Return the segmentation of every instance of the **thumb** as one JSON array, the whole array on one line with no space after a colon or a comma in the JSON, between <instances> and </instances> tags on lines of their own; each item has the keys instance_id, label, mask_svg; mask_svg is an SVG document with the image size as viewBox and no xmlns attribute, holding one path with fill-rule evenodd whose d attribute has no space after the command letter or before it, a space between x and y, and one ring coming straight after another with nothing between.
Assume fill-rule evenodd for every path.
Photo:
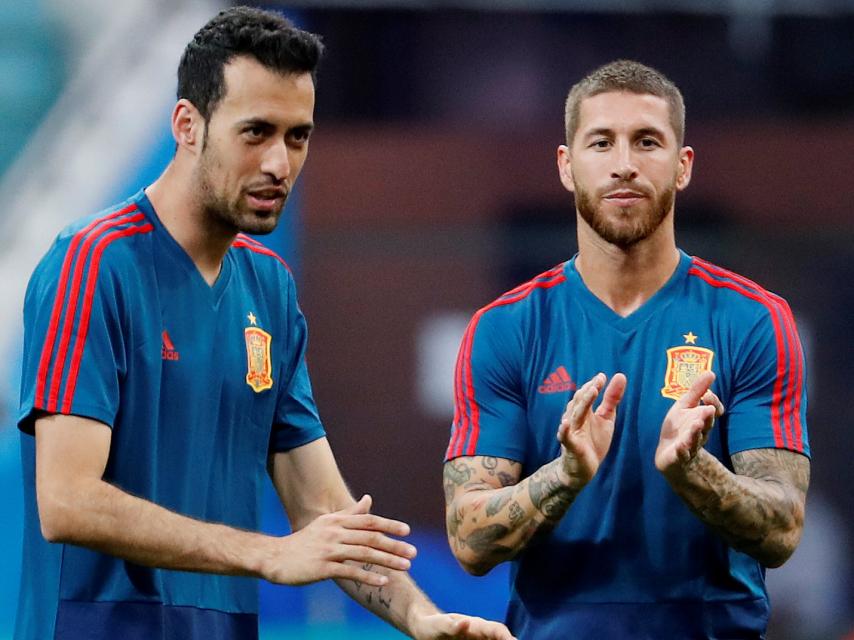
<instances>
[{"instance_id":1,"label":"thumb","mask_svg":"<svg viewBox=\"0 0 854 640\"><path fill-rule=\"evenodd\" d=\"M354 514L369 514L372 503L371 495L365 494L356 502L340 511L343 513Z\"/></svg>"},{"instance_id":2,"label":"thumb","mask_svg":"<svg viewBox=\"0 0 854 640\"><path fill-rule=\"evenodd\" d=\"M677 402L684 407L691 408L695 407L699 404L700 400L709 389L715 378L715 374L710 371L704 371L693 382L688 390L681 396Z\"/></svg>"}]
</instances>

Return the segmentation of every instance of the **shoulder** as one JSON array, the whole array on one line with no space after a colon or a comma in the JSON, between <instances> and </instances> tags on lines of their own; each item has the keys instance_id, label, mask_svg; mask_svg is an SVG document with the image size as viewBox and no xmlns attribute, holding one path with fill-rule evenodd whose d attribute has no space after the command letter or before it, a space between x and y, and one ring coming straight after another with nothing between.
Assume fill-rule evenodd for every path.
<instances>
[{"instance_id":1,"label":"shoulder","mask_svg":"<svg viewBox=\"0 0 854 640\"><path fill-rule=\"evenodd\" d=\"M242 233L237 235L231 246L231 251L238 263L277 277L290 283L294 280L288 263L275 252L256 239Z\"/></svg>"},{"instance_id":2,"label":"shoulder","mask_svg":"<svg viewBox=\"0 0 854 640\"><path fill-rule=\"evenodd\" d=\"M538 314L554 300L556 291L566 282L565 267L566 263L562 263L548 270L504 293L486 305L480 308L474 315L472 323L517 323L535 318Z\"/></svg>"},{"instance_id":3,"label":"shoulder","mask_svg":"<svg viewBox=\"0 0 854 640\"><path fill-rule=\"evenodd\" d=\"M692 257L688 272L690 285L697 289L704 299L712 299L719 314L730 319L748 323L762 322L770 319L774 324L787 322L791 315L791 311L785 299L755 282L730 270L720 267L698 257Z\"/></svg>"},{"instance_id":4,"label":"shoulder","mask_svg":"<svg viewBox=\"0 0 854 640\"><path fill-rule=\"evenodd\" d=\"M131 199L92 215L81 218L71 223L60 232L40 262L33 275L33 281L42 280L52 283L58 280L72 283L106 271L121 270L125 267L133 267L137 260L138 239L152 232L154 227L137 205L135 200Z\"/></svg>"}]
</instances>

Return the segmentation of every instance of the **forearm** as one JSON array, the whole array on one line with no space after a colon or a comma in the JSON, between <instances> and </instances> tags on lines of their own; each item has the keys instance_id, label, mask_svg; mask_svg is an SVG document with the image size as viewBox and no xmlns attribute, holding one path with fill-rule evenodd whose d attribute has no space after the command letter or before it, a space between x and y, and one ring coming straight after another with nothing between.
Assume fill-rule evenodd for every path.
<instances>
[{"instance_id":1,"label":"forearm","mask_svg":"<svg viewBox=\"0 0 854 640\"><path fill-rule=\"evenodd\" d=\"M476 575L485 574L496 565L513 557L520 552L537 533L550 530L565 514L581 487L571 481L571 476L567 475L564 458L559 458L542 467L517 484L500 488L492 488L485 484L471 486L469 491L458 494L447 508L447 533L454 554L466 570ZM457 478L465 477L464 461L457 460ZM452 468L450 474L446 469L446 486L454 476Z\"/></svg>"},{"instance_id":2,"label":"forearm","mask_svg":"<svg viewBox=\"0 0 854 640\"><path fill-rule=\"evenodd\" d=\"M131 495L108 483L97 479L88 479L75 483L73 488L47 490L39 493L39 506L43 532L48 541L74 544L126 559L137 564L171 569L237 575L260 575L270 538L261 534L240 530L220 524L203 522L175 513L144 499Z\"/></svg>"},{"instance_id":3,"label":"forearm","mask_svg":"<svg viewBox=\"0 0 854 640\"><path fill-rule=\"evenodd\" d=\"M804 494L797 487L773 477L752 477L731 472L716 457L701 449L692 460L665 473L666 478L673 489L702 521L725 539L732 547L749 555L768 567L777 567L784 563L793 552L801 536L804 517Z\"/></svg>"},{"instance_id":4,"label":"forearm","mask_svg":"<svg viewBox=\"0 0 854 640\"><path fill-rule=\"evenodd\" d=\"M420 589L406 572L392 570L367 564L364 568L373 572L380 573L388 577L387 584L379 587L368 585L359 581L340 579L335 581L339 587L362 606L408 635L413 636L413 625L415 617L439 613L438 609Z\"/></svg>"}]
</instances>

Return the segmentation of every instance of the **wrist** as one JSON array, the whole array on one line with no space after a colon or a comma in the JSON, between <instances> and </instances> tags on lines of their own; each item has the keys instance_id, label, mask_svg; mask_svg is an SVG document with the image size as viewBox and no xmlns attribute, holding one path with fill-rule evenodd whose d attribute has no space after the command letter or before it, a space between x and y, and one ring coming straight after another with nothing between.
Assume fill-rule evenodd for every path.
<instances>
[{"instance_id":1,"label":"wrist","mask_svg":"<svg viewBox=\"0 0 854 640\"><path fill-rule=\"evenodd\" d=\"M584 488L591 478L587 477L583 477L579 463L576 457L564 448L561 456L558 460L557 469L557 478L566 490L575 495Z\"/></svg>"},{"instance_id":2,"label":"wrist","mask_svg":"<svg viewBox=\"0 0 854 640\"><path fill-rule=\"evenodd\" d=\"M437 607L424 596L423 600L414 602L409 606L405 617L406 628L413 637L418 637L418 631L423 620L428 616L435 615L441 613Z\"/></svg>"}]
</instances>

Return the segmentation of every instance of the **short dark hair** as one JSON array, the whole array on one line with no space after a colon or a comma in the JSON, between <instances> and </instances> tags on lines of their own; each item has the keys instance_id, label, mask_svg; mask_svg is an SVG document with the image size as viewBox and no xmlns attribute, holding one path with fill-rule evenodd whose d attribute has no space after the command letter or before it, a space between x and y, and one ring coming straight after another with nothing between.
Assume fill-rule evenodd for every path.
<instances>
[{"instance_id":1,"label":"short dark hair","mask_svg":"<svg viewBox=\"0 0 854 640\"><path fill-rule=\"evenodd\" d=\"M316 80L316 69L324 49L321 39L318 35L299 29L287 19L276 13L246 6L239 6L222 11L200 29L186 47L179 63L177 97L189 100L207 121L225 95L224 67L235 57L244 56L252 57L266 67L281 74L308 73Z\"/></svg>"},{"instance_id":2,"label":"short dark hair","mask_svg":"<svg viewBox=\"0 0 854 640\"><path fill-rule=\"evenodd\" d=\"M565 124L567 145L571 145L578 127L581 102L587 98L607 92L622 91L638 94L649 94L662 98L668 103L671 123L679 146L683 145L685 126L685 109L683 97L677 86L660 72L648 66L632 60L617 60L595 70L573 86L568 95L565 106Z\"/></svg>"}]
</instances>

